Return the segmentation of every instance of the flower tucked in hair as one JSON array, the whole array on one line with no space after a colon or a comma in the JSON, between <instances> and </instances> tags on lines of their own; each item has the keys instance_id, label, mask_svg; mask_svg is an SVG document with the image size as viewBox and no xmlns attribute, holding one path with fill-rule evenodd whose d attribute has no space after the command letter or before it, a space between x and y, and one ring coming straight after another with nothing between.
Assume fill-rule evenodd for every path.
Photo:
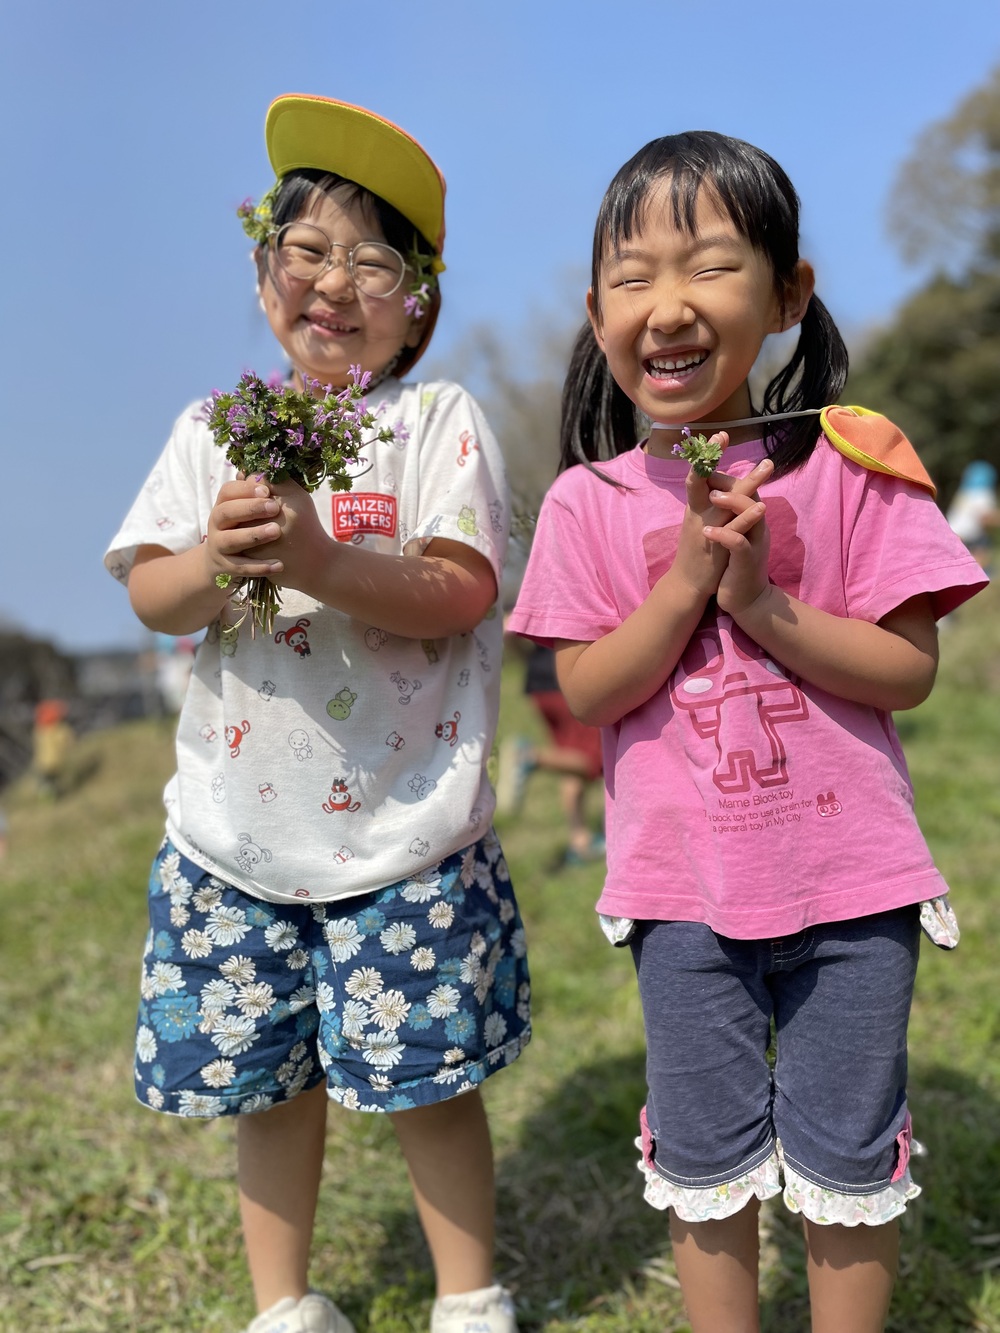
<instances>
[{"instance_id":1,"label":"flower tucked in hair","mask_svg":"<svg viewBox=\"0 0 1000 1333\"><path fill-rule=\"evenodd\" d=\"M433 293L438 287L437 275L445 270L445 264L438 256L421 253L415 245L407 256L407 263L415 275L415 280L411 285L409 293L404 299L405 313L417 319L422 318L426 309L431 303Z\"/></svg>"},{"instance_id":2,"label":"flower tucked in hair","mask_svg":"<svg viewBox=\"0 0 1000 1333\"><path fill-rule=\"evenodd\" d=\"M259 204L255 204L249 196L239 205L236 211L246 234L260 245L266 245L272 231L272 222L273 206L280 182L276 182L262 198Z\"/></svg>"}]
</instances>

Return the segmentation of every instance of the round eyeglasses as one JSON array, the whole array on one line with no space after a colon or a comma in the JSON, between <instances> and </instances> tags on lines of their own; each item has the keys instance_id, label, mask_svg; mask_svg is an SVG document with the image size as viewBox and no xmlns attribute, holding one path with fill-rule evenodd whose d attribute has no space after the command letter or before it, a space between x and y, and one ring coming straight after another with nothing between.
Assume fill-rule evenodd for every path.
<instances>
[{"instance_id":1,"label":"round eyeglasses","mask_svg":"<svg viewBox=\"0 0 1000 1333\"><path fill-rule=\"evenodd\" d=\"M277 261L285 272L298 279L314 280L337 262L333 252L338 249L347 251L343 264L354 285L368 296L385 297L394 293L402 283L406 266L402 255L387 243L365 240L352 247L330 241L325 232L310 223L290 222L271 234L270 244Z\"/></svg>"}]
</instances>

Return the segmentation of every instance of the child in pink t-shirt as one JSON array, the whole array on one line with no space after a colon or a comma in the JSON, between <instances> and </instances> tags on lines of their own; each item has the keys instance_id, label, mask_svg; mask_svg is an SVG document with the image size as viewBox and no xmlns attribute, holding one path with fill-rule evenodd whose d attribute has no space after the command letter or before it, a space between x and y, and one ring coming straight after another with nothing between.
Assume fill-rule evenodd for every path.
<instances>
[{"instance_id":1,"label":"child in pink t-shirt","mask_svg":"<svg viewBox=\"0 0 1000 1333\"><path fill-rule=\"evenodd\" d=\"M780 166L759 149L710 131L655 139L620 170L604 199L596 227L589 321L577 341L564 395L562 472L545 501L511 629L556 648L559 683L576 718L603 728L606 758L608 875L598 907L611 938L631 943L646 1026L648 1093L641 1119L646 1199L673 1212L670 1233L694 1333L757 1329L758 1202L778 1193L805 1218L813 1333L866 1333L883 1327L895 1279L899 1216L918 1191L909 1176L910 1121L906 1101L906 1033L921 922L943 943L953 922L942 881L914 819L911 785L890 715L927 697L938 665L935 621L984 586L984 575L949 529L915 453L890 423L861 409L829 409L846 381L847 351L798 252L798 197ZM754 410L748 378L766 336L801 325L797 346ZM699 451L693 428L724 451L709 477L685 460ZM638 413L652 421L648 437L636 445ZM774 1072L767 1061L772 1022L777 1036Z\"/></svg>"}]
</instances>

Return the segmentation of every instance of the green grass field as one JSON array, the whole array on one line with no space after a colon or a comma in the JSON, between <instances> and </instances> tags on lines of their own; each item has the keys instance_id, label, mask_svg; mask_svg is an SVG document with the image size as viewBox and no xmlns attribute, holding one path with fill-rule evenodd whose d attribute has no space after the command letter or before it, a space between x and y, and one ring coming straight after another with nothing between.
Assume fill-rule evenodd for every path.
<instances>
[{"instance_id":1,"label":"green grass field","mask_svg":"<svg viewBox=\"0 0 1000 1333\"><path fill-rule=\"evenodd\" d=\"M0 971L0 1330L236 1332L252 1314L236 1212L231 1125L175 1121L137 1107L130 1090L132 1029L149 860L161 836L159 792L170 766L171 734L153 723L84 738L76 756L80 782L62 801L43 803L26 784L6 794L11 848L0 870L3 929ZM499 826L527 923L534 985L535 1038L519 1063L485 1085L496 1145L499 1195L499 1275L517 1294L523 1332L654 1333L686 1329L663 1217L643 1204L632 1142L644 1088L641 1023L630 958L605 944L592 909L601 880L600 867L564 868L555 781L538 774L521 815ZM917 1135L929 1151L914 1167L925 1193L905 1218L902 1271L889 1327L907 1333L1000 1332L1000 1042L995 969L1000 836L1000 599L992 589L946 627L940 683L928 704L898 719L916 783L920 816L962 919L963 941L957 955L924 947L911 1032L911 1101ZM338 1299L363 1333L425 1330L432 1284L390 1125L383 1117L332 1114L312 1280ZM798 1223L773 1203L765 1209L763 1324L768 1333L802 1333L809 1325ZM535 732L514 663L505 678L504 731Z\"/></svg>"}]
</instances>

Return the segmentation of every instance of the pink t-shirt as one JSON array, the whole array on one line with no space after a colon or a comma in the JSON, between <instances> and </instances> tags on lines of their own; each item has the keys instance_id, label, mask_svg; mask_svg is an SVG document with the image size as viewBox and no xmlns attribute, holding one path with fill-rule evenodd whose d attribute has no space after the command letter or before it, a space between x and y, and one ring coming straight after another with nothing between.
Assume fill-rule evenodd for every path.
<instances>
[{"instance_id":1,"label":"pink t-shirt","mask_svg":"<svg viewBox=\"0 0 1000 1333\"><path fill-rule=\"evenodd\" d=\"M920 901L947 891L914 818L911 782L890 714L836 697L785 671L712 602L669 680L653 697L603 732L607 797L608 874L597 910L609 915L702 921L732 939L791 934L811 924L853 918ZM937 617L946 614L986 585L983 574L926 491L847 461L822 436L805 465L762 488L771 536L769 578L789 594L835 615L876 622L913 595L930 592ZM674 558L685 502L686 462L647 456L641 446L600 467L619 487L576 465L557 478L542 507L531 555L510 628L539 642L596 640L616 628L640 605ZM726 449L722 471L744 477L765 454L758 441Z\"/></svg>"}]
</instances>

